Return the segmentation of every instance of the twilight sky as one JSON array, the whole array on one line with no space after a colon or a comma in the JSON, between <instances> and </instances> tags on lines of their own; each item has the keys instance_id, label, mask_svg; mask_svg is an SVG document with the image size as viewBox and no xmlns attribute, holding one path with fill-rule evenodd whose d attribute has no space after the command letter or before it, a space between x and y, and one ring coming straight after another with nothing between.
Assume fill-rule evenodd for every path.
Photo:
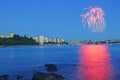
<instances>
[{"instance_id":1,"label":"twilight sky","mask_svg":"<svg viewBox=\"0 0 120 80\"><path fill-rule=\"evenodd\" d=\"M28 36L36 36L43 35L48 37L49 38L53 37L54 38L61 37L65 39L66 41L85 40L97 40L116 39L120 39L120 0L0 0L0 34L4 34L6 35L11 32L12 32L23 35L25 34ZM101 7L104 11L105 12L106 28L101 32L93 32L86 27L83 27L83 25L81 22L82 18L79 16L85 12L84 9L85 8L89 8L89 6L91 6L96 7L94 6Z\"/></svg>"}]
</instances>

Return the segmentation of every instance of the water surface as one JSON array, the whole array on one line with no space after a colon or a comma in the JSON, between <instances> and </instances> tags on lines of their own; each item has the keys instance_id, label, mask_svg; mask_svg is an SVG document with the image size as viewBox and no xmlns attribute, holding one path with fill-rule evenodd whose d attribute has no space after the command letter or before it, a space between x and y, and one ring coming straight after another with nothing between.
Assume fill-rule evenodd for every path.
<instances>
[{"instance_id":1,"label":"water surface","mask_svg":"<svg viewBox=\"0 0 120 80\"><path fill-rule=\"evenodd\" d=\"M12 80L15 80L16 75L21 75L24 77L23 80L31 80L32 77L35 71L47 72L45 67L44 66L45 64L50 63L56 64L58 67L58 71L54 73L56 73L61 74L66 76L67 77L63 80L119 80L120 78L120 49L120 45L83 45L81 46L43 46L22 46L10 47L0 48L0 74L8 74L10 75Z\"/></svg>"}]
</instances>

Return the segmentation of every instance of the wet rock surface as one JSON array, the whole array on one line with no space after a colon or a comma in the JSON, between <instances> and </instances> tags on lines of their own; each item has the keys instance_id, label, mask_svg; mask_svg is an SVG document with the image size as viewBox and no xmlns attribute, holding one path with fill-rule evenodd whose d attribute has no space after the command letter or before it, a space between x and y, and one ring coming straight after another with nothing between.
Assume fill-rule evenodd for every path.
<instances>
[{"instance_id":1,"label":"wet rock surface","mask_svg":"<svg viewBox=\"0 0 120 80\"><path fill-rule=\"evenodd\" d=\"M46 73L40 72L36 72L33 76L32 80L56 80L63 79L66 78L62 75L51 73Z\"/></svg>"},{"instance_id":2,"label":"wet rock surface","mask_svg":"<svg viewBox=\"0 0 120 80\"><path fill-rule=\"evenodd\" d=\"M17 75L16 78L18 80L22 80L23 78L23 76L21 75Z\"/></svg>"},{"instance_id":3,"label":"wet rock surface","mask_svg":"<svg viewBox=\"0 0 120 80\"><path fill-rule=\"evenodd\" d=\"M6 75L1 75L0 78L0 80L10 80L10 78L8 74L4 74Z\"/></svg>"},{"instance_id":4,"label":"wet rock surface","mask_svg":"<svg viewBox=\"0 0 120 80\"><path fill-rule=\"evenodd\" d=\"M48 69L46 70L50 72L53 71L57 71L58 70L57 65L53 64L45 64L45 67Z\"/></svg>"}]
</instances>

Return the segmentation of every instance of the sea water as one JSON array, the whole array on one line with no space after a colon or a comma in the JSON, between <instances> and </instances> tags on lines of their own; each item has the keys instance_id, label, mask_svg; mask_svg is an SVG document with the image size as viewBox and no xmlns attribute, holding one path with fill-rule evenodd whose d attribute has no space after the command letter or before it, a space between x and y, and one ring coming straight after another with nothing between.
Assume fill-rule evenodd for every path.
<instances>
[{"instance_id":1,"label":"sea water","mask_svg":"<svg viewBox=\"0 0 120 80\"><path fill-rule=\"evenodd\" d=\"M19 75L23 76L23 80L32 80L33 74L36 72L43 72L48 73L44 65L47 64L53 64L57 65L58 69L58 71L51 73L55 73L60 74L65 76L65 79L63 80L119 80L120 78L120 46L119 44L116 44L112 45L88 45L72 46L66 45L68 46L12 46L0 48L0 75L2 75L6 74L10 75L11 80L16 80L16 76Z\"/></svg>"}]
</instances>

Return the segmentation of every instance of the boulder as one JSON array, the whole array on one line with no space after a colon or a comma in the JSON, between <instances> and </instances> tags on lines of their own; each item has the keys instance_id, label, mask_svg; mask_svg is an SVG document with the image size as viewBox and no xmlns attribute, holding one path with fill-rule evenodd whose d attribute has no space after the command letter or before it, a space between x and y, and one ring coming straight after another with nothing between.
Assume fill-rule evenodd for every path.
<instances>
[{"instance_id":1,"label":"boulder","mask_svg":"<svg viewBox=\"0 0 120 80\"><path fill-rule=\"evenodd\" d=\"M17 75L16 78L18 80L22 79L24 77L20 75Z\"/></svg>"},{"instance_id":2,"label":"boulder","mask_svg":"<svg viewBox=\"0 0 120 80\"><path fill-rule=\"evenodd\" d=\"M72 64L72 66L78 66L78 64Z\"/></svg>"},{"instance_id":3,"label":"boulder","mask_svg":"<svg viewBox=\"0 0 120 80\"><path fill-rule=\"evenodd\" d=\"M6 75L1 75L0 78L0 80L10 80L10 78L8 74L4 74Z\"/></svg>"},{"instance_id":4,"label":"boulder","mask_svg":"<svg viewBox=\"0 0 120 80\"><path fill-rule=\"evenodd\" d=\"M47 71L51 72L52 71L57 71L58 69L56 65L54 64L45 64L45 67L47 67Z\"/></svg>"},{"instance_id":5,"label":"boulder","mask_svg":"<svg viewBox=\"0 0 120 80\"><path fill-rule=\"evenodd\" d=\"M32 80L53 80L64 79L64 76L57 74L49 73L37 72L33 75L33 76Z\"/></svg>"}]
</instances>

